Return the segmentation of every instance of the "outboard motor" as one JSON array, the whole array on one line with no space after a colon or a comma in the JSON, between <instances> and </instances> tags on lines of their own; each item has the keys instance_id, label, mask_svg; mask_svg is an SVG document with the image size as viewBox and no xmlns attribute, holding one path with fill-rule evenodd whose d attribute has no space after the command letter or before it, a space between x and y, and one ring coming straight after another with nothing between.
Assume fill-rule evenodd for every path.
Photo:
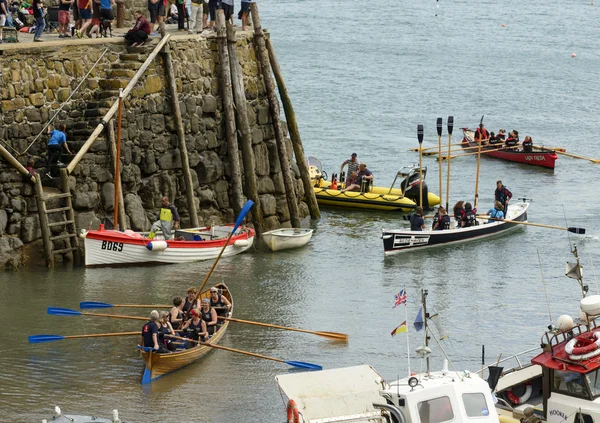
<instances>
[{"instance_id":1,"label":"outboard motor","mask_svg":"<svg viewBox=\"0 0 600 423\"><path fill-rule=\"evenodd\" d=\"M344 184L344 189L345 187L346 177L346 173L343 169L340 174L339 182L340 184Z\"/></svg>"},{"instance_id":2,"label":"outboard motor","mask_svg":"<svg viewBox=\"0 0 600 423\"><path fill-rule=\"evenodd\" d=\"M403 192L406 197L414 201L417 205L422 206L424 210L431 210L428 200L428 188L426 182L425 183L426 168L423 169L423 204L419 203L420 198L419 171L409 173L409 175L402 181L401 186Z\"/></svg>"}]
</instances>

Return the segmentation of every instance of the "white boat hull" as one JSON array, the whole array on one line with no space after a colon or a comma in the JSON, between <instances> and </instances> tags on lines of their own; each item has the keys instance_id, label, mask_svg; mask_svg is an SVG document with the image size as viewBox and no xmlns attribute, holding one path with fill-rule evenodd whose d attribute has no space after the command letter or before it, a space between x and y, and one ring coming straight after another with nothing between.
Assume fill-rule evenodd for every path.
<instances>
[{"instance_id":1,"label":"white boat hull","mask_svg":"<svg viewBox=\"0 0 600 423\"><path fill-rule=\"evenodd\" d=\"M312 229L304 229L284 228L266 232L261 235L266 245L273 251L277 251L302 247L310 241L313 231Z\"/></svg>"},{"instance_id":2,"label":"white boat hull","mask_svg":"<svg viewBox=\"0 0 600 423\"><path fill-rule=\"evenodd\" d=\"M130 239L121 232L100 230L87 232L85 239L85 267L104 266L114 266L149 263L166 264L173 264L215 259L219 254L225 243L225 239L211 241L207 240L201 241L174 241L152 240L138 236ZM229 242L223 253L223 257L232 256L244 252L252 246L254 239L254 231L249 230L241 235L234 236ZM167 243L166 248L156 248L151 251L148 247L151 242L161 245Z\"/></svg>"}]
</instances>

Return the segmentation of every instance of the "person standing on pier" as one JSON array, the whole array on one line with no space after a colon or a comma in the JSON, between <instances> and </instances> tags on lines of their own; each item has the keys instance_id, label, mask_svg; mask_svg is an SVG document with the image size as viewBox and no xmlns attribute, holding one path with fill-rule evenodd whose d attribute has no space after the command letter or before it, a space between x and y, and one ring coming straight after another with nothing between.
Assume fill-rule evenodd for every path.
<instances>
[{"instance_id":1,"label":"person standing on pier","mask_svg":"<svg viewBox=\"0 0 600 423\"><path fill-rule=\"evenodd\" d=\"M43 33L45 26L45 21L44 17L43 4L42 0L33 0L33 5L32 3L34 17L36 21L36 27L34 35L34 42L42 42L41 37Z\"/></svg>"},{"instance_id":2,"label":"person standing on pier","mask_svg":"<svg viewBox=\"0 0 600 423\"><path fill-rule=\"evenodd\" d=\"M251 1L249 0L241 0L241 10L240 10L242 25L242 30L244 31L248 30L248 26L250 25L250 5ZM350 174L350 172L347 173Z\"/></svg>"},{"instance_id":3,"label":"person standing on pier","mask_svg":"<svg viewBox=\"0 0 600 423\"><path fill-rule=\"evenodd\" d=\"M69 12L74 0L59 0L58 11L59 30L58 28L59 38L63 38L70 37L70 34L68 32L68 28L70 21L70 14Z\"/></svg>"},{"instance_id":4,"label":"person standing on pier","mask_svg":"<svg viewBox=\"0 0 600 423\"><path fill-rule=\"evenodd\" d=\"M157 230L161 229L163 233L165 240L169 240L173 238L173 229L179 229L179 217L177 209L175 205L169 203L167 196L161 198L162 205L160 211L159 220L154 223L148 236L149 239L153 239Z\"/></svg>"},{"instance_id":5,"label":"person standing on pier","mask_svg":"<svg viewBox=\"0 0 600 423\"><path fill-rule=\"evenodd\" d=\"M7 21L7 17L9 16L7 0L0 0L0 40L2 40L2 27L4 27Z\"/></svg>"}]
</instances>

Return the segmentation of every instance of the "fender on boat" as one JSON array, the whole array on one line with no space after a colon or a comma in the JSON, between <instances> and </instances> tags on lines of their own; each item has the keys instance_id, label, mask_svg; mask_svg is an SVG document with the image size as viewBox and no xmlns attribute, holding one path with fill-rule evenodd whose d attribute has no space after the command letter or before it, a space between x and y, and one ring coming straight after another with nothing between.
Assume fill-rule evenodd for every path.
<instances>
[{"instance_id":1,"label":"fender on boat","mask_svg":"<svg viewBox=\"0 0 600 423\"><path fill-rule=\"evenodd\" d=\"M242 240L237 240L232 244L236 247L247 247L251 245L251 243L249 240L245 239L240 239Z\"/></svg>"},{"instance_id":2,"label":"fender on boat","mask_svg":"<svg viewBox=\"0 0 600 423\"><path fill-rule=\"evenodd\" d=\"M146 246L147 249L154 252L163 251L168 248L168 246L167 242L162 240L157 240L159 241L153 241L149 242Z\"/></svg>"}]
</instances>

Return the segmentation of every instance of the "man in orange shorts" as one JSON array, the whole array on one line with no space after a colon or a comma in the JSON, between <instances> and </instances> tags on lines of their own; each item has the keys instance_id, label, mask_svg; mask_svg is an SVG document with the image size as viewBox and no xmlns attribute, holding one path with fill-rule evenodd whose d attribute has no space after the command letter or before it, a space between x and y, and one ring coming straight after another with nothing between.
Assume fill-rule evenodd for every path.
<instances>
[{"instance_id":1,"label":"man in orange shorts","mask_svg":"<svg viewBox=\"0 0 600 423\"><path fill-rule=\"evenodd\" d=\"M73 0L59 0L58 9L58 16L59 28L58 26L59 38L71 37L68 32L68 28L70 21L70 13L69 11L73 3Z\"/></svg>"}]
</instances>

